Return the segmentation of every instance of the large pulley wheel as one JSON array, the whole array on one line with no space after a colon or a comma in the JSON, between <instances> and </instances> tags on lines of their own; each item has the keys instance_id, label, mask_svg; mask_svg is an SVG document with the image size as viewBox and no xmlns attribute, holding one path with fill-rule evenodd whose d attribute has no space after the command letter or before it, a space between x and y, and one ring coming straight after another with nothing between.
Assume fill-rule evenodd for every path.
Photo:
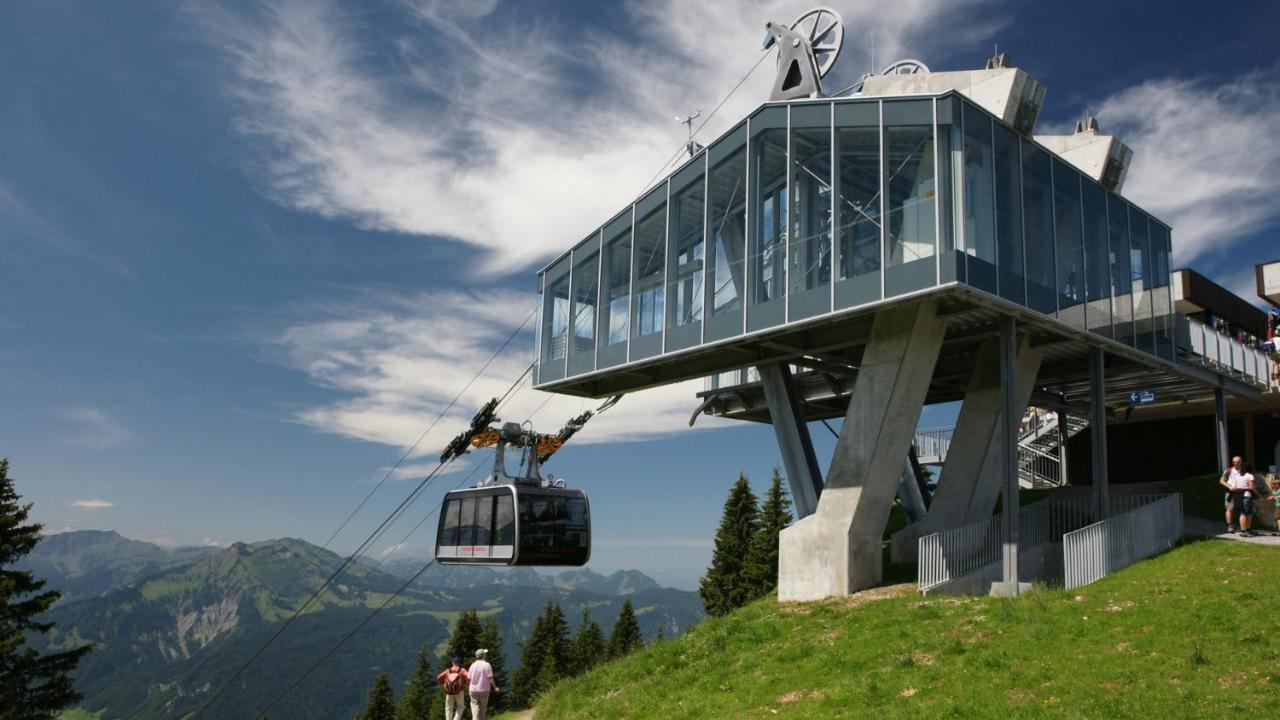
<instances>
[{"instance_id":1,"label":"large pulley wheel","mask_svg":"<svg viewBox=\"0 0 1280 720\"><path fill-rule=\"evenodd\" d=\"M843 45L844 37L844 24L841 16L836 10L826 7L817 7L803 14L791 25L791 29L808 40L812 49L819 76L824 77L834 65Z\"/></svg>"}]
</instances>

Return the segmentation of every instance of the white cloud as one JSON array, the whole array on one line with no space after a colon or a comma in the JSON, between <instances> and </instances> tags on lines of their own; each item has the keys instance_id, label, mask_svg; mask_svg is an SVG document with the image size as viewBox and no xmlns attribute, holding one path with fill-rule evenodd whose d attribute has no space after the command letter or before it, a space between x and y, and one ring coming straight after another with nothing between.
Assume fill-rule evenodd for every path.
<instances>
[{"instance_id":1,"label":"white cloud","mask_svg":"<svg viewBox=\"0 0 1280 720\"><path fill-rule=\"evenodd\" d=\"M1187 79L1163 79L1146 82L1108 97L1099 104L1096 114L1105 131L1116 133L1136 151L1124 194L1174 227L1175 264L1187 264L1208 253L1222 253L1251 234L1276 223L1280 210L1272 195L1280 182L1280 133L1280 84L1271 73L1252 73L1226 83Z\"/></svg>"},{"instance_id":2,"label":"white cloud","mask_svg":"<svg viewBox=\"0 0 1280 720\"><path fill-rule=\"evenodd\" d=\"M70 502L71 506L84 509L102 509L111 508L115 506L114 502L98 499L83 499Z\"/></svg>"},{"instance_id":3,"label":"white cloud","mask_svg":"<svg viewBox=\"0 0 1280 720\"><path fill-rule=\"evenodd\" d=\"M626 5L628 32L548 20L533 22L512 9L493 12L495 2L467 5L424 2L407 4L412 19L392 37L362 35L360 19L324 3L283 0L252 18L199 5L191 12L233 65L227 88L239 105L241 131L262 144L261 159L253 168L268 195L287 206L375 229L452 238L488 251L484 268L509 270L558 253L629 202L683 138L672 117L699 107L709 110L758 59L765 20L790 21L798 6L789 2L663 2ZM831 85L856 78L868 65L864 42L874 32L879 61L905 54L923 55L971 45L997 24L978 11L982 1L882 1L840 6L848 27L846 58ZM704 139L730 126L768 95L772 61L766 61L708 127Z\"/></svg>"},{"instance_id":4,"label":"white cloud","mask_svg":"<svg viewBox=\"0 0 1280 720\"><path fill-rule=\"evenodd\" d=\"M102 449L118 447L126 445L134 439L133 433L119 421L111 417L102 410L92 407L77 407L64 410L62 417L77 429L68 438L68 443L74 446L87 449Z\"/></svg>"},{"instance_id":5,"label":"white cloud","mask_svg":"<svg viewBox=\"0 0 1280 720\"><path fill-rule=\"evenodd\" d=\"M273 342L280 361L303 372L315 383L340 392L341 398L297 412L296 420L330 433L407 448L417 440L431 419L437 417L524 318L534 301L533 296L431 291L414 297L386 296L324 309L321 318L284 329ZM591 421L573 443L639 440L685 430L702 382L696 381L630 394L620 404ZM504 395L529 364L529 327L525 329L428 434L414 453L414 457L434 456L468 424L475 411L490 398ZM505 421L522 421L531 416L537 428L549 432L600 402L546 394L529 389L527 379L499 413ZM421 462L402 466L397 475L408 477L429 471L435 463ZM709 417L698 422L697 429L715 428L719 424Z\"/></svg>"}]
</instances>

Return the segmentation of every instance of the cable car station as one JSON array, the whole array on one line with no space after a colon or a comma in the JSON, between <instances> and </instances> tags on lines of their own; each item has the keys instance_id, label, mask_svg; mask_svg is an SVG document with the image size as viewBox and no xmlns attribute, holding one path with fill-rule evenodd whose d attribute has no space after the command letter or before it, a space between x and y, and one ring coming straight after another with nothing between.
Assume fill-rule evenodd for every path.
<instances>
[{"instance_id":1,"label":"cable car station","mask_svg":"<svg viewBox=\"0 0 1280 720\"><path fill-rule=\"evenodd\" d=\"M781 534L779 599L804 600L846 595L882 582L882 537L894 500L900 497L912 523L894 538L894 554L910 559L920 537L990 518L999 498L1004 508L1018 507L1017 436L1028 406L1088 418L1092 442L1092 518L1109 515L1106 424L1141 391L1168 403L1212 399L1218 412L1218 459L1226 463L1225 400L1228 395L1260 401L1272 382L1266 357L1240 343L1226 366L1205 362L1190 340L1192 326L1177 312L1170 281L1171 227L1121 194L1132 151L1088 118L1067 136L1035 133L1045 89L1001 54L979 71L931 72L919 60L902 61L840 93L825 95L820 87L844 36L836 13L820 8L789 26L771 23L766 47L779 47L778 76L771 99L704 147L691 144L692 157L538 273L540 306L534 386L540 390L598 399L695 378L708 378L706 391L690 403L699 413L773 424L799 520ZM944 471L927 511L913 474L913 439L925 404L962 401ZM1019 513L1003 513L998 592L1018 593L1019 581L1034 579L1019 562ZM824 469L814 453L807 422L843 418L833 455Z\"/></svg>"}]
</instances>

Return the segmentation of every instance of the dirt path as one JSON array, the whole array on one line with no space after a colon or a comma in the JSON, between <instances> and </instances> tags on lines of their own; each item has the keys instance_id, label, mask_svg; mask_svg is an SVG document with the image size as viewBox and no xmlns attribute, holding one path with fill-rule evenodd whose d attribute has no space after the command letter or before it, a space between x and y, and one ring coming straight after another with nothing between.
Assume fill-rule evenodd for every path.
<instances>
[{"instance_id":1,"label":"dirt path","mask_svg":"<svg viewBox=\"0 0 1280 720\"><path fill-rule=\"evenodd\" d=\"M1258 530L1256 535L1249 537L1243 537L1236 533L1225 533L1225 521L1189 516L1184 516L1184 535L1204 537L1255 544L1275 546L1280 546L1280 533L1269 530Z\"/></svg>"}]
</instances>

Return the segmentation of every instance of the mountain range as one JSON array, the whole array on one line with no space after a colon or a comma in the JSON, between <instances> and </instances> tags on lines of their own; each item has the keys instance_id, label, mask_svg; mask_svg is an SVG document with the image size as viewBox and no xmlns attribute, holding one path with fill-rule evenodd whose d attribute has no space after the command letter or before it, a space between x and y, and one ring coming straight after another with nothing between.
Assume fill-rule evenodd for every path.
<instances>
[{"instance_id":1,"label":"mountain range","mask_svg":"<svg viewBox=\"0 0 1280 720\"><path fill-rule=\"evenodd\" d=\"M48 614L56 629L41 639L45 647L60 648L91 641L95 646L76 672L77 689L85 696L80 707L93 718L182 718L212 701L202 718L255 718L280 697L270 712L271 718L350 718L362 705L376 673L386 671L398 689L408 677L420 646L440 653L458 614L471 608L498 621L510 671L518 661L520 646L548 601L558 602L575 628L584 610L608 632L625 598L632 601L645 637L680 635L704 616L697 593L664 588L642 573L622 570L607 576L582 568L552 576L531 570L433 566L375 616L370 615L422 567L423 560L353 563L220 695L216 694L342 563L341 556L301 540L287 538L220 548L166 548L127 539L107 530L55 534L44 539L22 563L68 595ZM284 691L314 665L315 669L290 692Z\"/></svg>"}]
</instances>

